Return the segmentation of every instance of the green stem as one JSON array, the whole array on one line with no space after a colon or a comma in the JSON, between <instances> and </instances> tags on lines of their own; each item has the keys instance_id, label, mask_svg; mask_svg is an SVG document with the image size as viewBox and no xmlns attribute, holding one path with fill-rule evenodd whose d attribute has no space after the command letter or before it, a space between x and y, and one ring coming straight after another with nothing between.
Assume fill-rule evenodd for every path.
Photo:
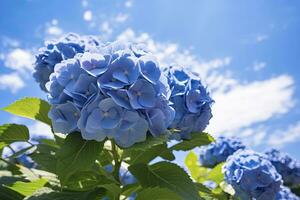
<instances>
[{"instance_id":1,"label":"green stem","mask_svg":"<svg viewBox=\"0 0 300 200\"><path fill-rule=\"evenodd\" d=\"M112 151L114 162L114 167L113 174L116 180L119 181L119 172L121 165L121 161L118 154L117 147L114 141L112 140L111 139Z\"/></svg>"},{"instance_id":2,"label":"green stem","mask_svg":"<svg viewBox=\"0 0 300 200\"><path fill-rule=\"evenodd\" d=\"M118 150L117 152L117 147L115 143L115 141L111 140L111 148L113 156L114 162L114 164L113 175L116 181L120 182L119 177L119 173L121 165L121 161L122 162L120 158L119 157ZM117 194L117 195L116 199L119 200L120 198L120 194Z\"/></svg>"}]
</instances>

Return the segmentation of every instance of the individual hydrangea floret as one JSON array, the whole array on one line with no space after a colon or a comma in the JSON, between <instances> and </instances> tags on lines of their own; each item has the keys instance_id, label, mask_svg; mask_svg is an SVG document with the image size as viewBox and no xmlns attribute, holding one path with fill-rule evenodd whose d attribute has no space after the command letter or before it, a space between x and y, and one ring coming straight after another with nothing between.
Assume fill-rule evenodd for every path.
<instances>
[{"instance_id":1,"label":"individual hydrangea floret","mask_svg":"<svg viewBox=\"0 0 300 200\"><path fill-rule=\"evenodd\" d=\"M242 200L256 199L263 200L268 200L275 199L275 194L279 191L282 180L281 175L277 172L275 168L267 158L264 154L257 153L251 150L237 150L233 155L229 156L226 162L223 167L222 171L225 177L226 182L232 185L236 193L234 194Z\"/></svg>"},{"instance_id":2,"label":"individual hydrangea floret","mask_svg":"<svg viewBox=\"0 0 300 200\"><path fill-rule=\"evenodd\" d=\"M36 61L34 65L35 72L34 70L33 76L40 86L43 91L47 92L45 85L49 80L49 76L54 70L54 66L62 61L67 59L72 58L78 53L82 53L87 50L95 47L101 44L99 42L96 37L86 36L81 36L71 33L57 40L53 41L48 41L45 43L45 47L39 48L39 52L36 56Z\"/></svg>"},{"instance_id":3,"label":"individual hydrangea floret","mask_svg":"<svg viewBox=\"0 0 300 200\"><path fill-rule=\"evenodd\" d=\"M209 167L211 168L222 162L226 161L226 159L236 151L240 149L245 149L246 147L239 139L232 137L222 137L222 136L217 138L215 142L210 143L210 144L205 146L201 146L199 150L199 161L202 166Z\"/></svg>"},{"instance_id":4,"label":"individual hydrangea floret","mask_svg":"<svg viewBox=\"0 0 300 200\"><path fill-rule=\"evenodd\" d=\"M292 187L296 186L300 184L300 162L294 159L287 154L283 153L276 149L271 149L265 152L268 158L275 167L277 171L281 174L282 178L283 178L284 184Z\"/></svg>"},{"instance_id":5,"label":"individual hydrangea floret","mask_svg":"<svg viewBox=\"0 0 300 200\"><path fill-rule=\"evenodd\" d=\"M172 105L176 112L175 118L172 124L171 123L171 128L177 129L179 132L179 137L182 139L191 139L191 132L201 132L205 129L209 122L212 116L211 110L211 106L213 102L206 89L202 84L197 74L188 71L178 67L171 67L165 70L168 77L169 84L171 89L171 96L170 100L173 104Z\"/></svg>"},{"instance_id":6,"label":"individual hydrangea floret","mask_svg":"<svg viewBox=\"0 0 300 200\"><path fill-rule=\"evenodd\" d=\"M291 191L288 187L282 186L281 186L280 190L276 195L276 196L275 200L300 200L300 198L293 193Z\"/></svg>"},{"instance_id":7,"label":"individual hydrangea floret","mask_svg":"<svg viewBox=\"0 0 300 200\"><path fill-rule=\"evenodd\" d=\"M114 139L117 144L122 147L129 147L135 143L144 141L149 133L155 137L166 133L175 116L175 111L172 107L169 98L171 92L166 75L162 72L158 62L154 56L133 44L118 42L103 44L75 54L71 57L63 59L56 63L49 77L45 87L48 93L48 99L52 106L49 116L53 123L54 131L66 134L76 131L80 131L84 139L102 141L107 138Z\"/></svg>"}]
</instances>

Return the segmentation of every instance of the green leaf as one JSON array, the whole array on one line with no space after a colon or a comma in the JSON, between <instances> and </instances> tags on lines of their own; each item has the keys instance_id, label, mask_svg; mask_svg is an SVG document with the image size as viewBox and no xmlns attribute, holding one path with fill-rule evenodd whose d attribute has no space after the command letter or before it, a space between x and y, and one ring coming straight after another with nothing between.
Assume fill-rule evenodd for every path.
<instances>
[{"instance_id":1,"label":"green leaf","mask_svg":"<svg viewBox=\"0 0 300 200\"><path fill-rule=\"evenodd\" d=\"M140 163L135 165L131 165L129 168L130 172L137 178L140 183L144 188L149 187L155 187L166 188L176 193L185 200L199 200L200 198L194 184L186 172L182 168L175 164L164 161L162 161L149 166L145 164Z\"/></svg>"},{"instance_id":2,"label":"green leaf","mask_svg":"<svg viewBox=\"0 0 300 200\"><path fill-rule=\"evenodd\" d=\"M176 200L182 200L182 198L170 190L165 188L153 187L155 188L147 188L143 190L137 194L136 200L171 200L169 199Z\"/></svg>"},{"instance_id":3,"label":"green leaf","mask_svg":"<svg viewBox=\"0 0 300 200\"><path fill-rule=\"evenodd\" d=\"M137 149L144 150L153 146L165 143L165 142L169 141L169 138L171 134L169 131L157 137L153 137L152 135L148 134L146 141L137 143L133 145L129 148L127 149Z\"/></svg>"},{"instance_id":4,"label":"green leaf","mask_svg":"<svg viewBox=\"0 0 300 200\"><path fill-rule=\"evenodd\" d=\"M189 170L192 178L197 181L200 176L201 172L198 161L198 156L192 151L186 156L185 160L185 164L186 166Z\"/></svg>"},{"instance_id":5,"label":"green leaf","mask_svg":"<svg viewBox=\"0 0 300 200\"><path fill-rule=\"evenodd\" d=\"M177 144L170 148L173 150L178 151L188 151L194 149L195 147L199 147L203 145L207 145L214 141L214 138L207 133L203 133L205 132L201 133L193 133L191 134L192 138L188 140L185 140Z\"/></svg>"},{"instance_id":6,"label":"green leaf","mask_svg":"<svg viewBox=\"0 0 300 200\"><path fill-rule=\"evenodd\" d=\"M81 192L71 191L62 191L64 192L51 191L49 188L48 191L41 191L41 192L30 197L26 198L26 200L100 200L104 197L105 193L105 190L101 188L100 189L96 189L94 190Z\"/></svg>"},{"instance_id":7,"label":"green leaf","mask_svg":"<svg viewBox=\"0 0 300 200\"><path fill-rule=\"evenodd\" d=\"M222 172L222 167L224 163L221 163L217 165L208 173L207 179L210 180L214 181L215 183L219 184L224 180L224 176Z\"/></svg>"},{"instance_id":8,"label":"green leaf","mask_svg":"<svg viewBox=\"0 0 300 200\"><path fill-rule=\"evenodd\" d=\"M38 98L31 98L27 97L19 100L8 106L1 109L15 115L23 117L40 121L49 125L51 125L51 121L48 117L48 113L50 109L50 105L45 101Z\"/></svg>"},{"instance_id":9,"label":"green leaf","mask_svg":"<svg viewBox=\"0 0 300 200\"><path fill-rule=\"evenodd\" d=\"M103 142L99 142L91 140L89 141L83 140L79 132L73 132L67 136L65 141L61 148L57 153L57 173L59 177L62 184L66 183L67 179L74 173L80 171L85 171L89 169L94 164L96 159L102 151L103 146Z\"/></svg>"},{"instance_id":10,"label":"green leaf","mask_svg":"<svg viewBox=\"0 0 300 200\"><path fill-rule=\"evenodd\" d=\"M29 196L33 194L36 191L44 186L47 182L47 180L43 179L39 179L31 182L24 182L18 181L14 183L10 186L4 186L19 193L24 196Z\"/></svg>"},{"instance_id":11,"label":"green leaf","mask_svg":"<svg viewBox=\"0 0 300 200\"><path fill-rule=\"evenodd\" d=\"M2 143L1 147L2 146L5 144L3 143L8 144L18 141L25 141L29 140L29 131L27 127L23 125L15 124L4 124L0 126L0 140Z\"/></svg>"},{"instance_id":12,"label":"green leaf","mask_svg":"<svg viewBox=\"0 0 300 200\"><path fill-rule=\"evenodd\" d=\"M16 192L15 191L8 188L4 187L0 185L0 199L3 200L1 199L6 200L23 200L24 198L24 196Z\"/></svg>"},{"instance_id":13,"label":"green leaf","mask_svg":"<svg viewBox=\"0 0 300 200\"><path fill-rule=\"evenodd\" d=\"M143 149L125 149L123 153L123 157L127 157L130 159L127 161L129 164L144 163L148 163L152 160L159 156L169 160L174 160L175 156L174 158L173 152L169 150L166 143L162 144L153 146L150 148L142 150Z\"/></svg>"},{"instance_id":14,"label":"green leaf","mask_svg":"<svg viewBox=\"0 0 300 200\"><path fill-rule=\"evenodd\" d=\"M54 173L56 172L56 168L57 158L55 155L58 150L56 147L44 144L40 143L42 144L38 144L36 150L32 153L29 156L37 163L39 168L46 171Z\"/></svg>"}]
</instances>

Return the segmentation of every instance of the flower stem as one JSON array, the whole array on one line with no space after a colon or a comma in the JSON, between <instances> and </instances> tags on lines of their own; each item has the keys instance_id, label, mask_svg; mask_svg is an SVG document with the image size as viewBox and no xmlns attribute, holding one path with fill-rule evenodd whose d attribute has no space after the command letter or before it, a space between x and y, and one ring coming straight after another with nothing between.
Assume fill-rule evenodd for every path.
<instances>
[{"instance_id":1,"label":"flower stem","mask_svg":"<svg viewBox=\"0 0 300 200\"><path fill-rule=\"evenodd\" d=\"M118 154L117 147L114 141L112 140L111 139L112 151L113 155L114 163L113 175L118 182L119 182L119 172L121 165L121 161Z\"/></svg>"}]
</instances>

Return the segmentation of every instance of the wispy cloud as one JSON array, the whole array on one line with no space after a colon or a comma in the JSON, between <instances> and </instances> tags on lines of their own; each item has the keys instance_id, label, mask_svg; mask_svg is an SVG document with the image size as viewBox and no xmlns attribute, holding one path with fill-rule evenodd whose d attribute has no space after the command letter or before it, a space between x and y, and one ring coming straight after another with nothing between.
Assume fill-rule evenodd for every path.
<instances>
[{"instance_id":1,"label":"wispy cloud","mask_svg":"<svg viewBox=\"0 0 300 200\"><path fill-rule=\"evenodd\" d=\"M59 23L57 19L53 19L50 23L48 21L45 25L45 31L46 37L56 37L61 35L65 32L60 28L58 23Z\"/></svg>"},{"instance_id":2,"label":"wispy cloud","mask_svg":"<svg viewBox=\"0 0 300 200\"><path fill-rule=\"evenodd\" d=\"M260 43L268 39L270 37L266 34L258 34L255 39L257 43Z\"/></svg>"},{"instance_id":3,"label":"wispy cloud","mask_svg":"<svg viewBox=\"0 0 300 200\"><path fill-rule=\"evenodd\" d=\"M259 71L265 68L266 67L266 63L264 62L259 62L255 61L253 64L253 70L255 71Z\"/></svg>"},{"instance_id":4,"label":"wispy cloud","mask_svg":"<svg viewBox=\"0 0 300 200\"><path fill-rule=\"evenodd\" d=\"M299 121L294 124L290 125L287 129L281 130L279 130L271 134L269 138L267 143L270 145L272 145L280 147L286 144L300 141L300 121Z\"/></svg>"},{"instance_id":5,"label":"wispy cloud","mask_svg":"<svg viewBox=\"0 0 300 200\"><path fill-rule=\"evenodd\" d=\"M0 90L8 90L12 93L16 93L18 90L22 89L25 85L24 81L22 79L19 74L15 73L11 73L9 74L0 74Z\"/></svg>"}]
</instances>

